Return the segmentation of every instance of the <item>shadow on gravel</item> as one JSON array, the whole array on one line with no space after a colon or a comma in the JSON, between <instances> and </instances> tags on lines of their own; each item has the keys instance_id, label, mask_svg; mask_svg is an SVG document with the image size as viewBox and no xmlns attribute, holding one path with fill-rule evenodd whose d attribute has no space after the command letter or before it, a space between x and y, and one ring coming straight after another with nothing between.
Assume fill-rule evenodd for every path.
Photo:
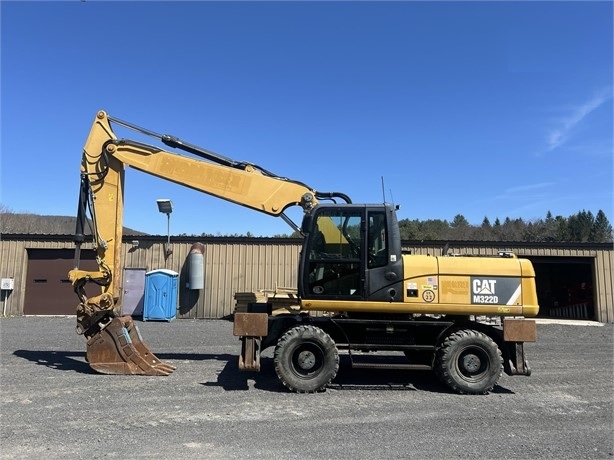
<instances>
[{"instance_id":1,"label":"shadow on gravel","mask_svg":"<svg viewBox=\"0 0 614 460\"><path fill-rule=\"evenodd\" d=\"M326 389L341 391L419 391L444 394L450 394L451 390L440 382L432 372L424 371L357 369L352 367L348 360L342 358L336 378L328 385ZM196 359L210 359L227 360L226 364L217 377L217 381L201 383L203 386L220 387L228 391L246 391L250 389L250 381L253 381L253 387L264 391L277 392L289 392L278 379L274 367L273 358L261 357L261 372L243 372L238 370L237 355L208 355L204 354L205 358ZM501 386L496 386L491 393L502 394L515 394L510 390ZM167 355L168 360L175 355Z\"/></svg>"},{"instance_id":2,"label":"shadow on gravel","mask_svg":"<svg viewBox=\"0 0 614 460\"><path fill-rule=\"evenodd\" d=\"M228 391L249 389L249 380L254 380L256 388L268 391L278 392L283 390L281 383L277 380L271 359L263 358L261 364L262 371L258 373L254 372L242 372L238 370L238 356L229 354L187 353L155 353L163 361L173 361L177 368L176 372L181 372L181 361L208 361L213 360L226 363L217 377L217 381L201 383L205 386L219 386ZM18 357L49 368L62 371L71 371L86 374L99 374L90 367L85 358L85 352L65 351L16 350L13 354Z\"/></svg>"},{"instance_id":3,"label":"shadow on gravel","mask_svg":"<svg viewBox=\"0 0 614 460\"><path fill-rule=\"evenodd\" d=\"M434 393L449 394L453 393L449 388L439 381L434 372L426 370L379 369L353 368L348 356L341 357L340 367L337 376L328 387L337 390L375 390L380 391L384 390L399 391L418 391ZM496 385L491 393L506 394L514 394L509 389ZM399 362L391 356L390 363Z\"/></svg>"},{"instance_id":4,"label":"shadow on gravel","mask_svg":"<svg viewBox=\"0 0 614 460\"><path fill-rule=\"evenodd\" d=\"M375 369L353 368L348 359L342 359L337 376L328 387L337 390L370 390L381 391L385 390L394 391L425 391L437 393L449 393L448 389L440 383L432 372L426 371L405 370L397 369Z\"/></svg>"},{"instance_id":5,"label":"shadow on gravel","mask_svg":"<svg viewBox=\"0 0 614 460\"><path fill-rule=\"evenodd\" d=\"M449 388L440 382L433 372L425 371L391 370L357 369L351 368L349 364L340 369L336 377L328 388L336 390L357 390L366 391L370 390L381 391L385 390L394 391L417 391L444 394L454 394ZM494 388L491 393L502 394L514 394L514 392L497 384Z\"/></svg>"},{"instance_id":6,"label":"shadow on gravel","mask_svg":"<svg viewBox=\"0 0 614 460\"><path fill-rule=\"evenodd\" d=\"M65 371L72 371L89 374L99 374L89 366L86 360L86 353L77 351L20 350L16 350L13 354L18 357L28 360L38 365L43 365L53 369ZM211 360L224 361L230 364L239 358L235 355L225 354L189 353L155 353L163 361L194 361ZM179 369L181 364L176 365Z\"/></svg>"},{"instance_id":7,"label":"shadow on gravel","mask_svg":"<svg viewBox=\"0 0 614 460\"><path fill-rule=\"evenodd\" d=\"M349 363L342 362L336 378L326 388L330 390L357 391L371 390L376 391L425 391L441 393L449 393L446 387L440 384L430 372L413 372L394 370L353 369ZM250 380L253 387L260 390L274 392L289 392L278 379L274 367L274 363L272 358L261 357L261 372L244 372L238 370L237 355L222 355L231 358L217 376L217 381L205 382L201 385L212 387L220 387L228 391L246 391L250 389Z\"/></svg>"},{"instance_id":8,"label":"shadow on gravel","mask_svg":"<svg viewBox=\"0 0 614 460\"><path fill-rule=\"evenodd\" d=\"M356 390L361 391L423 391L433 393L450 393L450 390L439 381L431 371L414 371L387 369L360 369L352 368L349 360L342 358L337 376L326 388L333 390L346 391ZM261 372L246 372L238 370L238 356L233 354L183 353L157 353L158 358L165 361L174 361L178 368L176 372L181 370L181 361L208 361L213 360L225 363L223 368L217 375L217 380L200 383L204 386L221 387L227 391L246 391L250 389L250 381L254 381L252 387L265 391L276 392L289 392L277 378L272 358L261 357ZM16 350L13 354L36 364L63 371L72 371L85 374L98 374L85 362L85 352L66 351ZM515 394L511 390L497 385L491 392L497 394Z\"/></svg>"},{"instance_id":9,"label":"shadow on gravel","mask_svg":"<svg viewBox=\"0 0 614 460\"><path fill-rule=\"evenodd\" d=\"M223 369L217 374L217 381L213 382L206 382L202 383L203 386L216 387L221 387L225 390L230 391L245 391L250 389L250 381L253 381L253 387L260 390L274 392L282 392L286 390L279 381L276 376L273 364L273 360L270 358L261 357L261 368L260 372L244 371L239 371L238 366L238 355L222 355L228 357L227 362Z\"/></svg>"},{"instance_id":10,"label":"shadow on gravel","mask_svg":"<svg viewBox=\"0 0 614 460\"><path fill-rule=\"evenodd\" d=\"M18 357L28 360L38 365L42 365L54 369L64 371L73 371L88 374L95 374L96 372L92 370L85 360L85 353L76 351L51 351L29 350L16 350L13 354Z\"/></svg>"}]
</instances>

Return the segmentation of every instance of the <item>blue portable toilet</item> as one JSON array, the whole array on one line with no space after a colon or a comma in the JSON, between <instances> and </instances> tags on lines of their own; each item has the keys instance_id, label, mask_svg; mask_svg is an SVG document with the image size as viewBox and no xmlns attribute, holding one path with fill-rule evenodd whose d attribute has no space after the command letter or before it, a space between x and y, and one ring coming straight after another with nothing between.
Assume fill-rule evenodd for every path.
<instances>
[{"instance_id":1,"label":"blue portable toilet","mask_svg":"<svg viewBox=\"0 0 614 460\"><path fill-rule=\"evenodd\" d=\"M145 276L145 296L143 308L143 321L152 320L157 320L170 321L175 320L178 302L178 273L167 269L158 269L147 272Z\"/></svg>"}]
</instances>

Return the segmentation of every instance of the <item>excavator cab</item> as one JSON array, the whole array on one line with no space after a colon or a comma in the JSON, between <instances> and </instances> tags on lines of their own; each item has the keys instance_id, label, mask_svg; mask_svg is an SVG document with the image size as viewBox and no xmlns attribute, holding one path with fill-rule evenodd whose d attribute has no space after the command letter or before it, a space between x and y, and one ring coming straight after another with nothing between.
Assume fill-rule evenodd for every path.
<instances>
[{"instance_id":1,"label":"excavator cab","mask_svg":"<svg viewBox=\"0 0 614 460\"><path fill-rule=\"evenodd\" d=\"M395 239L394 230L397 226L396 214L390 204L373 205L355 204L319 204L303 221L302 230L306 237L301 257L301 267L299 279L299 295L303 299L402 301L402 291L403 267L401 257L400 239Z\"/></svg>"}]
</instances>

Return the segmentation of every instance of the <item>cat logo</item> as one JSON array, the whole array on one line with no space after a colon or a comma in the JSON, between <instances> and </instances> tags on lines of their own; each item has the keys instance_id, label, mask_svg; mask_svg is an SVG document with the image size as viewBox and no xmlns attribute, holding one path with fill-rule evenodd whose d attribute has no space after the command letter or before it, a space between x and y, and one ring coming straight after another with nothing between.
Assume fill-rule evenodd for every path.
<instances>
[{"instance_id":1,"label":"cat logo","mask_svg":"<svg viewBox=\"0 0 614 460\"><path fill-rule=\"evenodd\" d=\"M473 294L491 295L495 295L495 287L497 280L489 279L473 279L472 288Z\"/></svg>"},{"instance_id":2,"label":"cat logo","mask_svg":"<svg viewBox=\"0 0 614 460\"><path fill-rule=\"evenodd\" d=\"M471 277L471 288L472 292L471 299L471 304L487 304L510 305L517 305L521 304L521 285L520 278L514 277L493 277L487 278L475 277Z\"/></svg>"}]
</instances>

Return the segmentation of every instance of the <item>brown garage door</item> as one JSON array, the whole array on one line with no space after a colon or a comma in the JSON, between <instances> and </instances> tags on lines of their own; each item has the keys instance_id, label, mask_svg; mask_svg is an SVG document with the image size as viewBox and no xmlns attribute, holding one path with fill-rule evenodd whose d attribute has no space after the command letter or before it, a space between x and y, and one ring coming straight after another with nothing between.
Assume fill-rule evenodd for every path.
<instances>
[{"instance_id":1,"label":"brown garage door","mask_svg":"<svg viewBox=\"0 0 614 460\"><path fill-rule=\"evenodd\" d=\"M68 273L74 266L74 250L68 249L28 249L28 262L24 303L24 315L76 315L76 307L78 303L78 299L68 279ZM94 251L83 251L81 255L80 268L84 270L97 270L97 265L94 259ZM86 286L88 296L94 295L100 292L100 288L96 286Z\"/></svg>"}]
</instances>

